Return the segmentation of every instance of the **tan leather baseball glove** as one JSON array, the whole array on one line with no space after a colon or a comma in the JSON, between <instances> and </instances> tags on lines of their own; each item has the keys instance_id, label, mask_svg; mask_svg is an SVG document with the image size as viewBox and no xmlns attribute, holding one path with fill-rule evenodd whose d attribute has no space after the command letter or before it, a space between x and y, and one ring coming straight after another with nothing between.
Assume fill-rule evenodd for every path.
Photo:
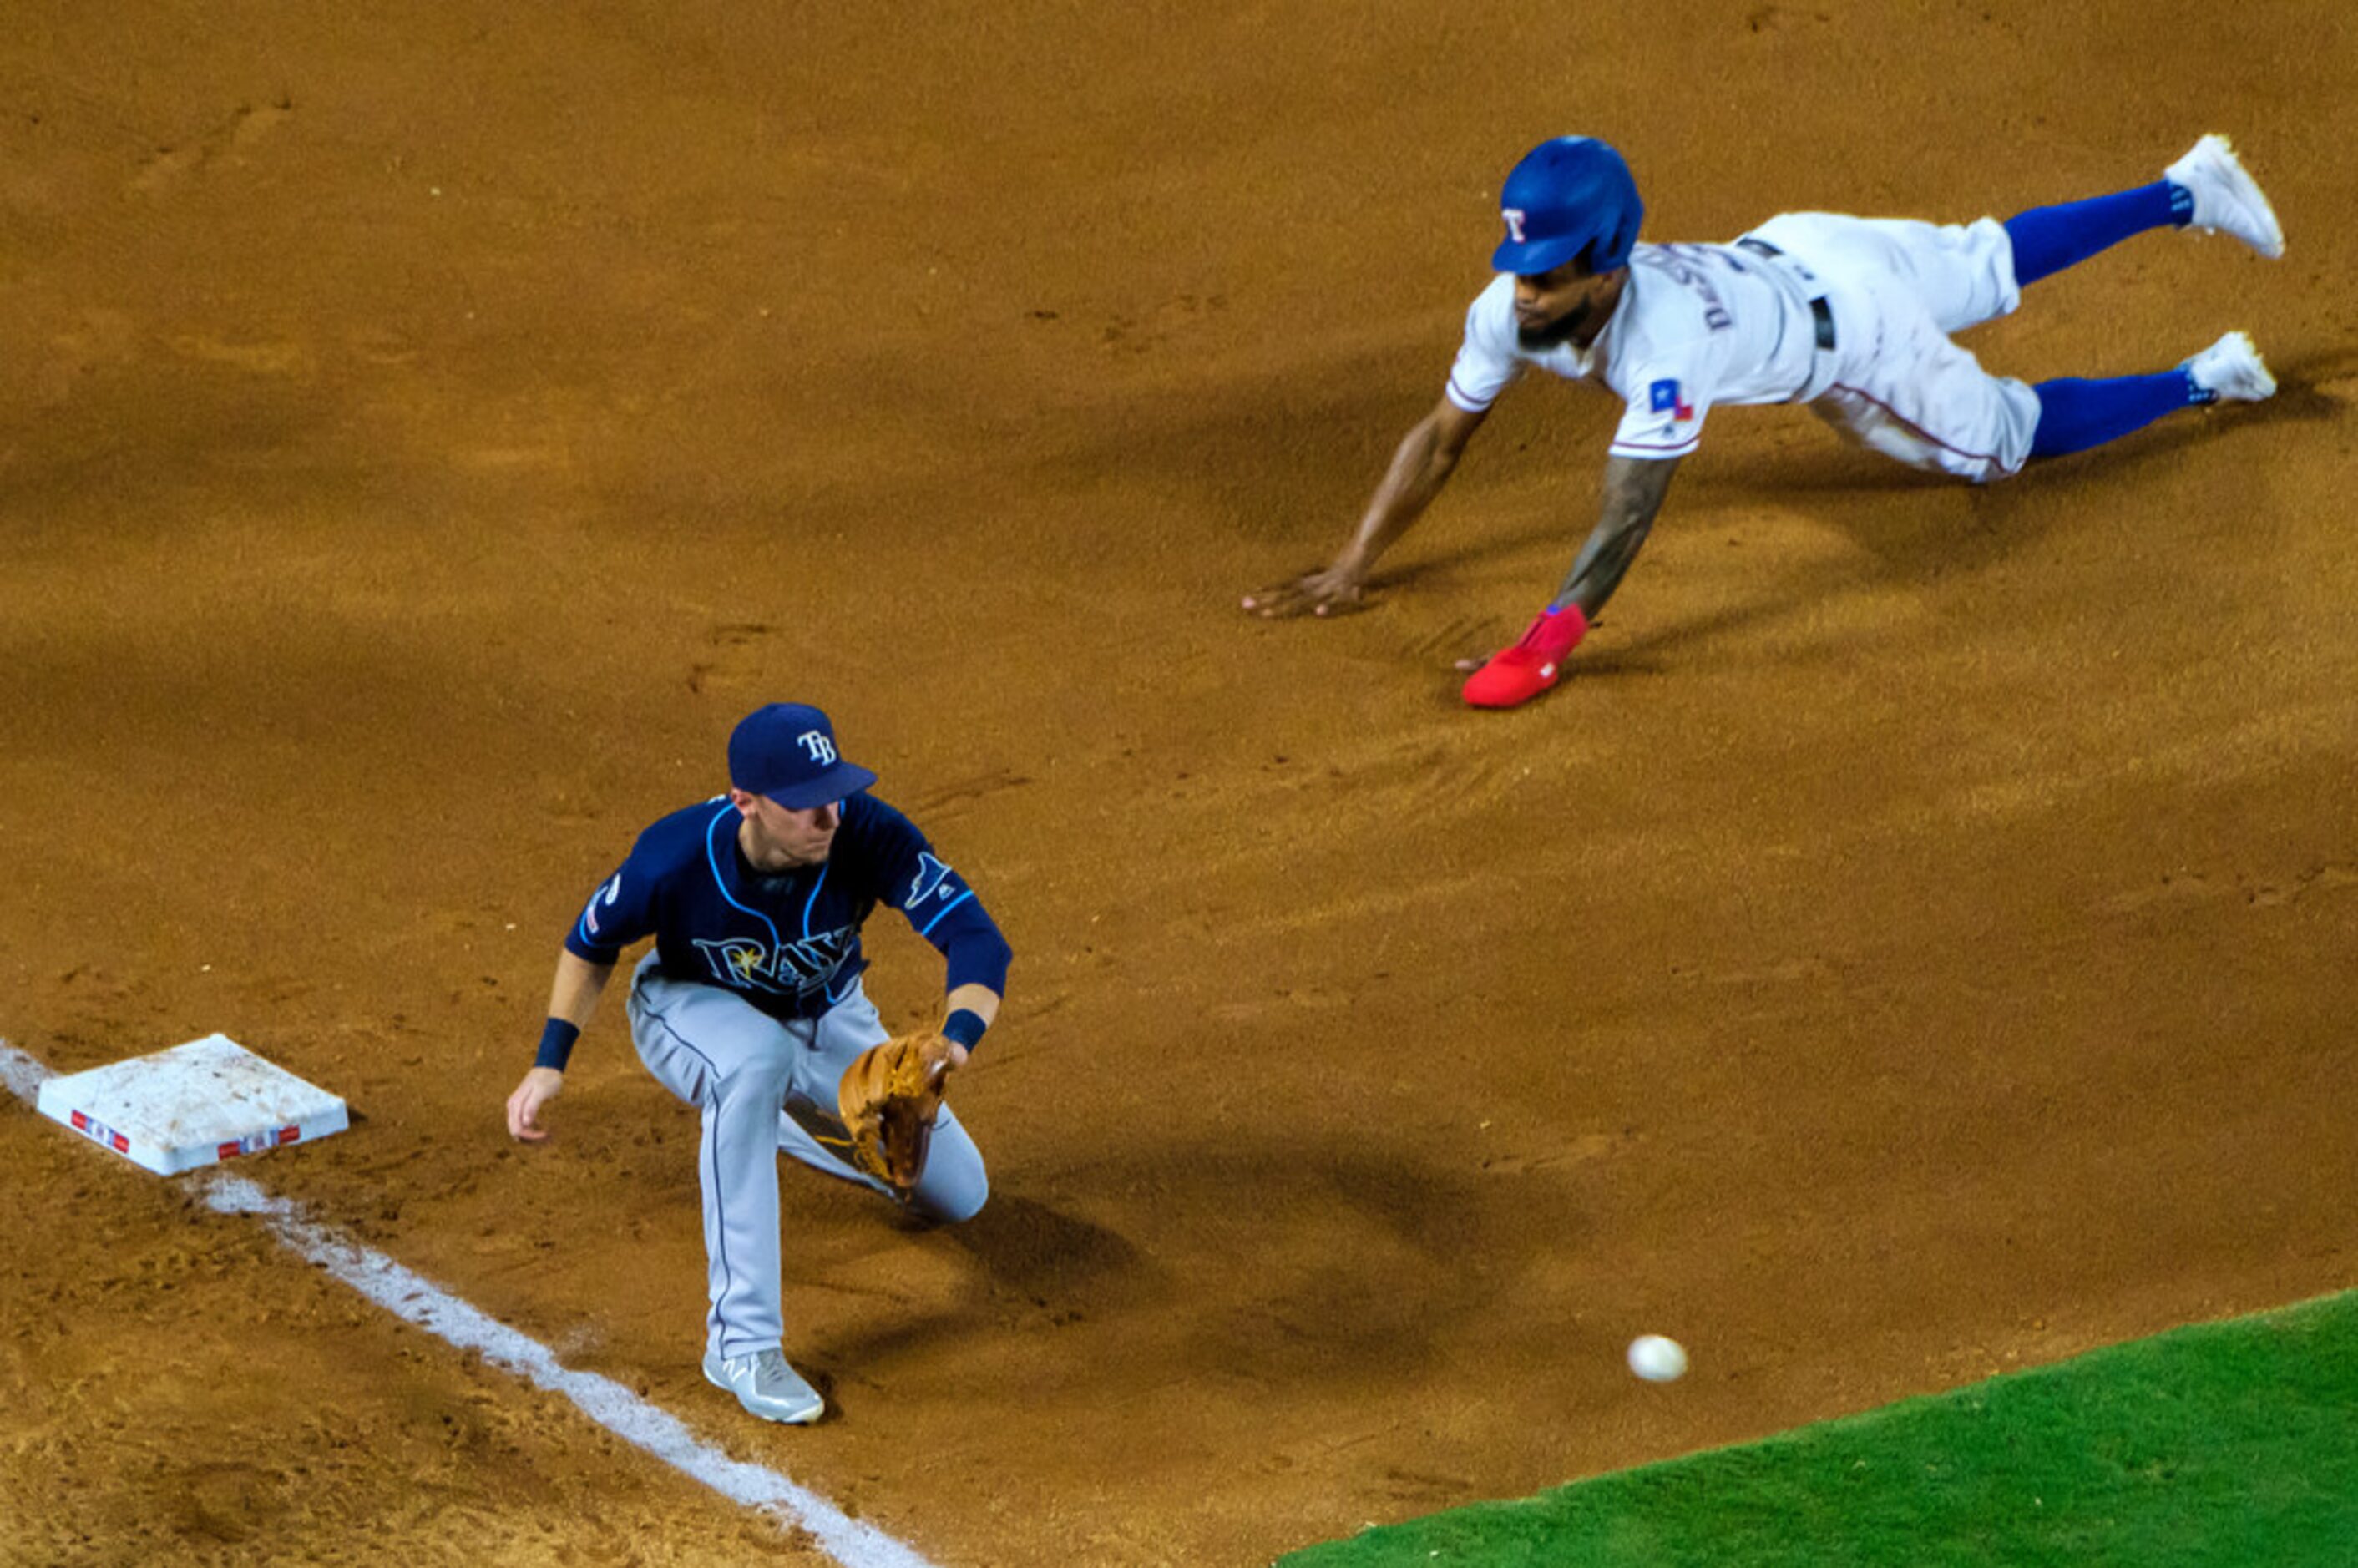
<instances>
[{"instance_id":1,"label":"tan leather baseball glove","mask_svg":"<svg viewBox=\"0 0 2358 1568\"><path fill-rule=\"evenodd\" d=\"M905 1195L922 1175L951 1065L952 1042L931 1030L894 1038L867 1050L847 1068L838 1085L838 1110L859 1168Z\"/></svg>"}]
</instances>

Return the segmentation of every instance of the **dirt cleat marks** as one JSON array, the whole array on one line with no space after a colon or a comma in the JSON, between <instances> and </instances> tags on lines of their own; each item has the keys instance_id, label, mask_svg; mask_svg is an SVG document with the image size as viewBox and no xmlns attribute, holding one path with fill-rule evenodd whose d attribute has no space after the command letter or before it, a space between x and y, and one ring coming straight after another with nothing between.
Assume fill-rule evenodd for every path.
<instances>
[{"instance_id":1,"label":"dirt cleat marks","mask_svg":"<svg viewBox=\"0 0 2358 1568\"><path fill-rule=\"evenodd\" d=\"M913 795L907 810L922 818L942 818L957 816L980 799L1033 783L1030 777L1005 767L931 786Z\"/></svg>"},{"instance_id":2,"label":"dirt cleat marks","mask_svg":"<svg viewBox=\"0 0 2358 1568\"><path fill-rule=\"evenodd\" d=\"M1225 296L1179 294L1140 317L1117 316L1099 331L1099 346L1107 352L1124 355L1150 354L1203 321L1225 312L1227 303Z\"/></svg>"},{"instance_id":3,"label":"dirt cleat marks","mask_svg":"<svg viewBox=\"0 0 2358 1568\"><path fill-rule=\"evenodd\" d=\"M687 677L687 689L699 695L711 688L724 692L750 688L766 679L767 661L763 653L764 645L774 637L777 629L763 622L740 622L715 624L703 634L709 655L691 664Z\"/></svg>"},{"instance_id":4,"label":"dirt cleat marks","mask_svg":"<svg viewBox=\"0 0 2358 1568\"><path fill-rule=\"evenodd\" d=\"M159 147L144 161L125 187L129 192L143 195L155 195L175 187L225 156L254 146L293 115L292 99L283 97L265 105L240 105L224 122L192 140Z\"/></svg>"},{"instance_id":5,"label":"dirt cleat marks","mask_svg":"<svg viewBox=\"0 0 2358 1568\"><path fill-rule=\"evenodd\" d=\"M2101 905L2106 912L2118 914L2135 914L2156 906L2180 905L2232 898L2255 909L2281 906L2315 892L2336 891L2358 885L2358 869L2336 863L2320 863L2290 876L2258 878L2240 871L2218 877L2186 871L2164 873L2158 881L2107 897Z\"/></svg>"}]
</instances>

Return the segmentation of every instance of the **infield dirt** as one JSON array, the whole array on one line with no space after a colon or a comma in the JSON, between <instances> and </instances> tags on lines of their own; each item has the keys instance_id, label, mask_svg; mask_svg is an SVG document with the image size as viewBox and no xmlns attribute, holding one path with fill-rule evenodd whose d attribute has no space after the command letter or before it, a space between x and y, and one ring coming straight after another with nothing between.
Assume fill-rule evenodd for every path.
<instances>
[{"instance_id":1,"label":"infield dirt","mask_svg":"<svg viewBox=\"0 0 2358 1568\"><path fill-rule=\"evenodd\" d=\"M1893 6L1544 5L811 7L231 5L16 3L0 46L0 1033L65 1071L222 1031L351 1100L354 1130L243 1173L948 1563L1246 1563L1361 1526L1745 1437L2151 1331L2350 1284L2358 561L2350 524L2358 217L2345 147L2358 20L2317 4ZM1238 599L1329 553L1441 382L1494 235L1496 181L1531 142L1574 129L1617 140L1650 195L1649 237L1723 241L1790 207L1963 220L2144 182L2206 130L2234 134L2290 235L2277 265L2223 240L2151 234L2048 283L1969 346L2025 378L2157 370L2243 327L2285 384L2269 406L2198 414L1986 492L1920 478L1845 447L1798 409L1717 411L1646 553L1562 689L1509 715L1465 709L1449 664L1513 636L1586 530L1610 402L1536 383L1510 394L1364 616L1265 626ZM170 1185L0 1106L0 1560L718 1563L811 1555L511 1380L453 1356ZM993 1168L993 1206L962 1232L919 1234L829 1182L786 1173L788 1350L838 1407L812 1431L759 1428L703 1383L695 1118L643 1073L613 1006L587 1036L545 1149L508 1143L500 1104L528 1061L565 923L646 821L719 788L729 725L773 697L812 700L988 899L1019 954L1004 1020L954 1093ZM889 912L871 924L871 992L896 1024L930 1010L938 965ZM1694 1369L1673 1388L1632 1380L1620 1351L1640 1331L1680 1338Z\"/></svg>"}]
</instances>

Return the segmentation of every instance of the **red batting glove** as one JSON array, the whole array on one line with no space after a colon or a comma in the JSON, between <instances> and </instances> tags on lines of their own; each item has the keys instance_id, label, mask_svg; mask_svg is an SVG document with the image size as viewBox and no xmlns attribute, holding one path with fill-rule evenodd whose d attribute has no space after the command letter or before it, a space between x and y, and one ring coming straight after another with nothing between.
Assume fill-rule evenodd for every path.
<instances>
[{"instance_id":1,"label":"red batting glove","mask_svg":"<svg viewBox=\"0 0 2358 1568\"><path fill-rule=\"evenodd\" d=\"M1557 685L1563 661L1579 643L1589 628L1586 616L1576 603L1556 610L1542 611L1516 643L1494 655L1466 681L1462 692L1467 704L1484 708L1503 708L1516 706Z\"/></svg>"}]
</instances>

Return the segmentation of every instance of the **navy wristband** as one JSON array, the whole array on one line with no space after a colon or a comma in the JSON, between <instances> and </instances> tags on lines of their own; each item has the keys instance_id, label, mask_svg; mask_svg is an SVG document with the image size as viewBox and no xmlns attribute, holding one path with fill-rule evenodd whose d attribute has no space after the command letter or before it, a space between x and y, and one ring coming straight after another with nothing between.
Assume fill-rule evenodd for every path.
<instances>
[{"instance_id":1,"label":"navy wristband","mask_svg":"<svg viewBox=\"0 0 2358 1568\"><path fill-rule=\"evenodd\" d=\"M579 1025L551 1016L546 1021L534 1065L563 1071L580 1033Z\"/></svg>"},{"instance_id":2,"label":"navy wristband","mask_svg":"<svg viewBox=\"0 0 2358 1568\"><path fill-rule=\"evenodd\" d=\"M941 1029L940 1033L971 1051L979 1041L988 1026L980 1015L970 1009L959 1008L949 1013Z\"/></svg>"}]
</instances>

